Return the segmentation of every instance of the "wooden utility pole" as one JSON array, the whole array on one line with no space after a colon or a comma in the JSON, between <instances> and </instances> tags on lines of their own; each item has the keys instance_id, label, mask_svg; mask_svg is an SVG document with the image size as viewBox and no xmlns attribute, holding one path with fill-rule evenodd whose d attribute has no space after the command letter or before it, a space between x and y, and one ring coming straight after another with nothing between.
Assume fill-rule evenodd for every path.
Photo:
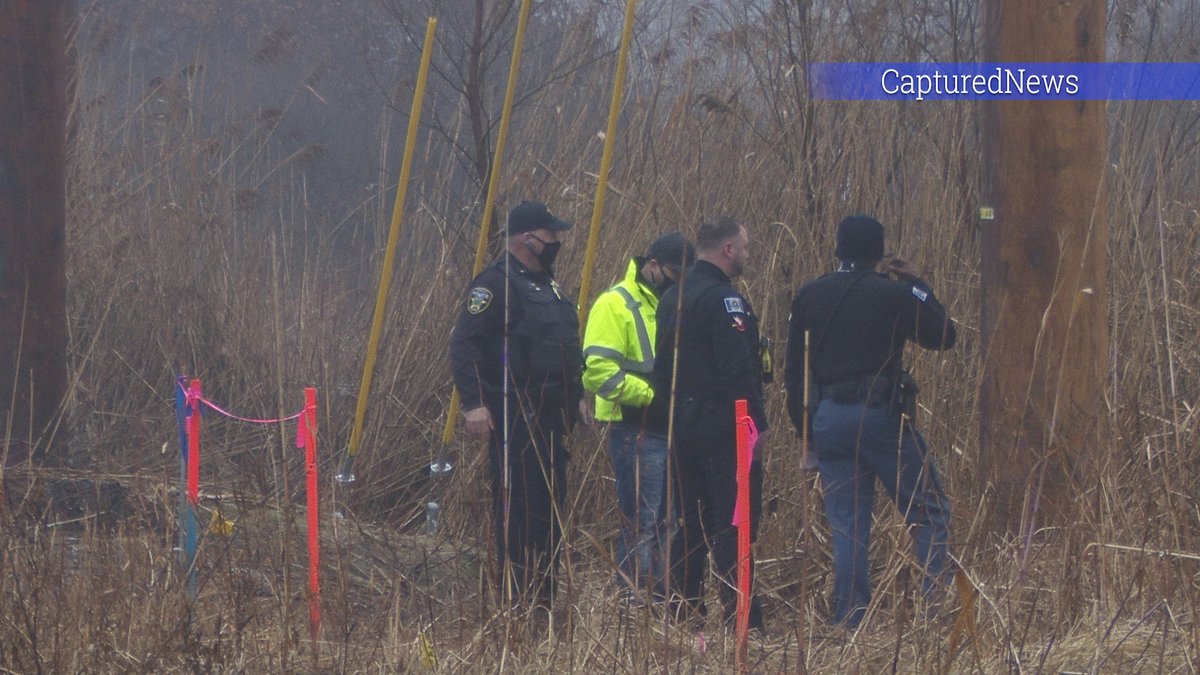
<instances>
[{"instance_id":1,"label":"wooden utility pole","mask_svg":"<svg viewBox=\"0 0 1200 675\"><path fill-rule=\"evenodd\" d=\"M12 463L37 450L46 450L47 432L58 415L66 391L65 232L66 19L68 0L0 0L0 426L0 456Z\"/></svg>"},{"instance_id":2,"label":"wooden utility pole","mask_svg":"<svg viewBox=\"0 0 1200 675\"><path fill-rule=\"evenodd\" d=\"M982 334L985 361L981 392L982 487L990 494L995 526L1012 532L1061 517L1082 488L1078 483L1100 439L1109 338L1106 279L1108 230L1105 206L1106 106L1104 101L991 101L983 104L982 277ZM1105 1L985 0L985 41L987 62L1103 62L1105 58Z\"/></svg>"}]
</instances>

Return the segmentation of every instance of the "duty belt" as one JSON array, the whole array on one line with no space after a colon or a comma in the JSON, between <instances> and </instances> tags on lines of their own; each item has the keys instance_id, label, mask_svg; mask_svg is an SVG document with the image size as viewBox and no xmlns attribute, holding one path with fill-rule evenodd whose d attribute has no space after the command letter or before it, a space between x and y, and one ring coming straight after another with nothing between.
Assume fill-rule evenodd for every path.
<instances>
[{"instance_id":1,"label":"duty belt","mask_svg":"<svg viewBox=\"0 0 1200 675\"><path fill-rule=\"evenodd\" d=\"M858 377L850 378L819 386L818 393L821 400L829 399L841 404L849 404L862 403L868 406L879 406L890 402L893 390L891 379L884 376L864 375Z\"/></svg>"}]
</instances>

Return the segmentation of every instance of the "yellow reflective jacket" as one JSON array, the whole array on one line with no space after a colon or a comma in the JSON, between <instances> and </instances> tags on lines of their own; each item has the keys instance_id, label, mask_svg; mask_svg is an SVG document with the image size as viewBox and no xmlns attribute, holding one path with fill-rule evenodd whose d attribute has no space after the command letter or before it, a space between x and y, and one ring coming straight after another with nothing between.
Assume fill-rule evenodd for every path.
<instances>
[{"instance_id":1,"label":"yellow reflective jacket","mask_svg":"<svg viewBox=\"0 0 1200 675\"><path fill-rule=\"evenodd\" d=\"M595 418L602 421L618 421L622 420L620 404L643 407L650 403L654 394L648 379L653 369L653 354L656 332L655 314L659 300L650 287L640 278L638 260L630 260L624 279L598 297L589 313L583 341L585 368L582 377L584 389L596 395Z\"/></svg>"}]
</instances>

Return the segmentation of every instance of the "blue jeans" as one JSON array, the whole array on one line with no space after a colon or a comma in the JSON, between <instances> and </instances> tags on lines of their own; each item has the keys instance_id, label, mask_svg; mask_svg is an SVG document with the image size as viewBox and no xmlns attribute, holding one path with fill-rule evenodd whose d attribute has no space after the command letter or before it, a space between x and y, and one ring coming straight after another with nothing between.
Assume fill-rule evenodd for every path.
<instances>
[{"instance_id":1,"label":"blue jeans","mask_svg":"<svg viewBox=\"0 0 1200 675\"><path fill-rule=\"evenodd\" d=\"M670 540L664 520L668 446L666 438L649 432L642 434L639 428L629 424L615 423L609 427L609 453L614 472L618 502L621 514L621 530L617 545L618 583L625 587L648 588L657 594L666 594L663 563Z\"/></svg>"},{"instance_id":2,"label":"blue jeans","mask_svg":"<svg viewBox=\"0 0 1200 675\"><path fill-rule=\"evenodd\" d=\"M813 439L818 458L827 518L832 532L834 567L834 622L852 628L860 624L871 598L868 555L876 476L911 528L917 558L924 572L923 587L928 597L948 585L952 573L948 550L949 505L922 436L910 423L901 424L900 416L884 406L871 407L861 404L840 404L828 399L821 402L813 419Z\"/></svg>"}]
</instances>

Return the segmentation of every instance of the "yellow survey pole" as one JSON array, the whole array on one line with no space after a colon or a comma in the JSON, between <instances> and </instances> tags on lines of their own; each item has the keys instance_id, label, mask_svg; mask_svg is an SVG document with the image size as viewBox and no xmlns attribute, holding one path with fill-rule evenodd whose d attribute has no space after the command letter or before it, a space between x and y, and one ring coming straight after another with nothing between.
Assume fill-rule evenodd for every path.
<instances>
[{"instance_id":1,"label":"yellow survey pole","mask_svg":"<svg viewBox=\"0 0 1200 675\"><path fill-rule=\"evenodd\" d=\"M493 159L489 173L489 180L472 273L472 277L477 276L482 270L485 261L486 247L496 196L498 182L518 75L526 26L532 0L524 0L520 11L517 30L511 59L505 96ZM453 388L441 441L443 448L449 444L452 438L460 401L459 392ZM438 458L438 465L444 465L444 458Z\"/></svg>"},{"instance_id":2,"label":"yellow survey pole","mask_svg":"<svg viewBox=\"0 0 1200 675\"><path fill-rule=\"evenodd\" d=\"M618 54L609 114L594 206L590 225L579 299L579 317L580 331L584 330L589 306L590 285L602 214L605 198L607 179L610 168L626 71L628 50L635 17L636 0L627 0L621 44Z\"/></svg>"},{"instance_id":3,"label":"yellow survey pole","mask_svg":"<svg viewBox=\"0 0 1200 675\"><path fill-rule=\"evenodd\" d=\"M433 49L433 40L437 22L436 18L430 17L428 22L407 132L405 148L381 274L366 358L358 396L355 418L347 456L338 477L341 482L353 482L352 463L360 447L364 416L371 383L384 316L404 207L427 77Z\"/></svg>"}]
</instances>

